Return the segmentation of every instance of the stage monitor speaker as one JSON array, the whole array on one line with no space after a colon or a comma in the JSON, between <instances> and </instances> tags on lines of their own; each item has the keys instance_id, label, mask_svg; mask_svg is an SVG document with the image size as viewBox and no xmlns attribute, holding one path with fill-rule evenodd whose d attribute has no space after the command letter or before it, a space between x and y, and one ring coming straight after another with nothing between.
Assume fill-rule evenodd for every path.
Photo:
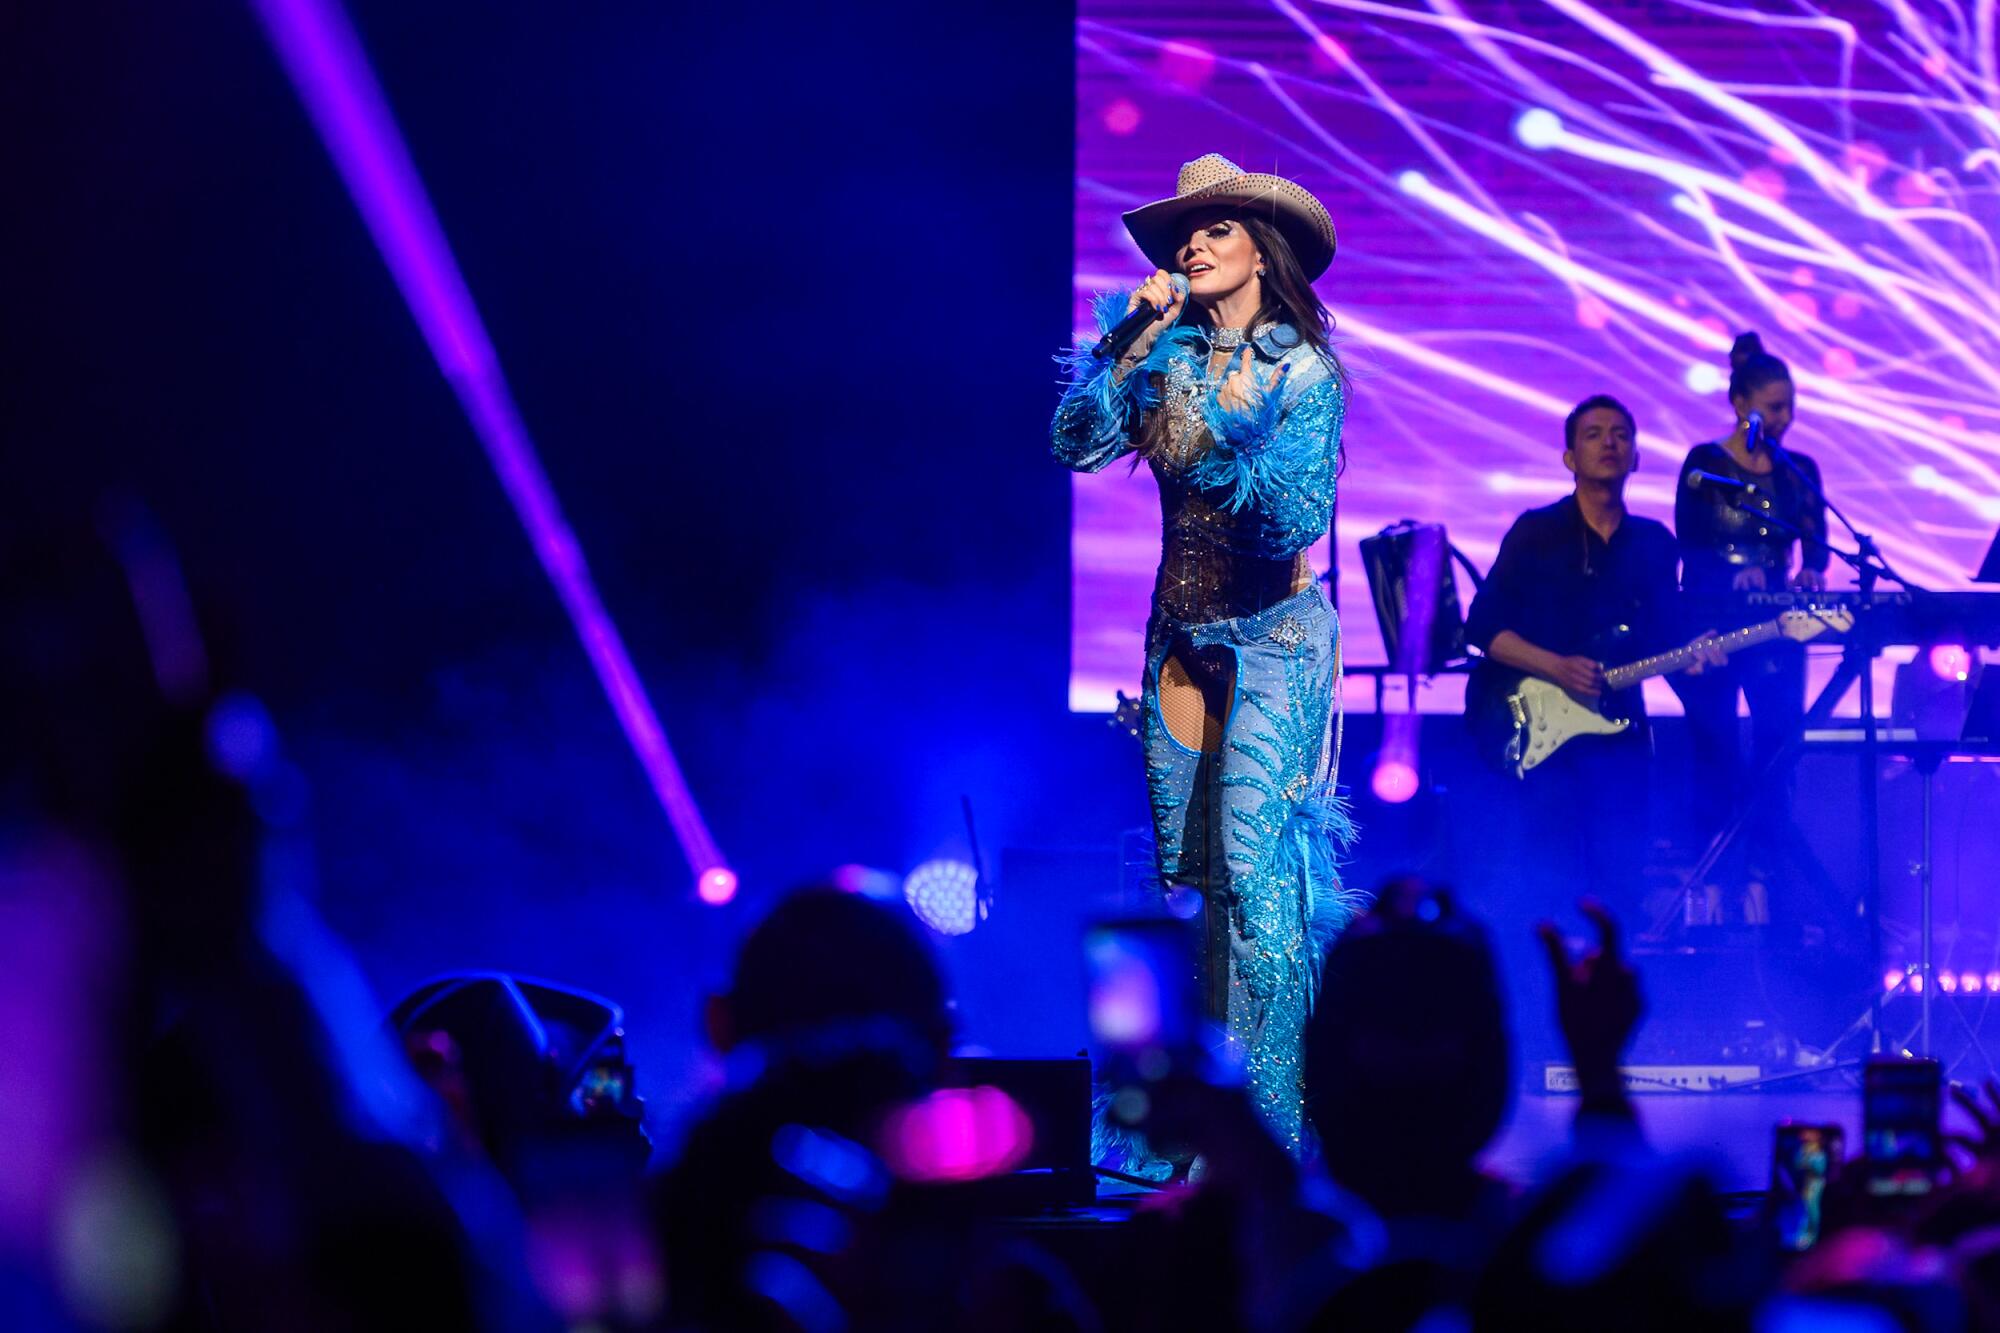
<instances>
[{"instance_id":1,"label":"stage monitor speaker","mask_svg":"<svg viewBox=\"0 0 2000 1333\"><path fill-rule=\"evenodd\" d=\"M1010 1176L994 1183L999 1201L1008 1211L1033 1211L1087 1205L1095 1201L1095 1178L1091 1155L1093 1082L1088 1058L1021 1058L955 1057L947 1061L941 1082L946 1086L964 1088L984 1086L999 1088L1024 1110L1032 1127L1032 1142L1028 1157Z\"/></svg>"},{"instance_id":2,"label":"stage monitor speaker","mask_svg":"<svg viewBox=\"0 0 2000 1333\"><path fill-rule=\"evenodd\" d=\"M2000 670L1984 670L1980 674L1971 702L1961 737L1964 741L1986 743L2000 742Z\"/></svg>"},{"instance_id":3,"label":"stage monitor speaker","mask_svg":"<svg viewBox=\"0 0 2000 1333\"><path fill-rule=\"evenodd\" d=\"M1940 676L1932 667L1922 649L1914 660L1897 666L1892 687L1891 726L1911 729L1921 741L1954 741L1972 738L1986 674L1975 655L1964 680ZM1990 697L1986 712L1991 712Z\"/></svg>"}]
</instances>

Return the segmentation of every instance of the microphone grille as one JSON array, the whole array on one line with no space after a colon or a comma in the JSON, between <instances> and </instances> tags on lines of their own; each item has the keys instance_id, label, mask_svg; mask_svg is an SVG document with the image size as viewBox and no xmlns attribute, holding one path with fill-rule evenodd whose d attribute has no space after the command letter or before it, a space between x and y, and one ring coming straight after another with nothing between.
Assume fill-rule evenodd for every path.
<instances>
[{"instance_id":1,"label":"microphone grille","mask_svg":"<svg viewBox=\"0 0 2000 1333\"><path fill-rule=\"evenodd\" d=\"M1188 296L1190 289L1190 282L1184 273L1175 272L1169 275L1169 280L1171 285L1179 298L1184 299Z\"/></svg>"}]
</instances>

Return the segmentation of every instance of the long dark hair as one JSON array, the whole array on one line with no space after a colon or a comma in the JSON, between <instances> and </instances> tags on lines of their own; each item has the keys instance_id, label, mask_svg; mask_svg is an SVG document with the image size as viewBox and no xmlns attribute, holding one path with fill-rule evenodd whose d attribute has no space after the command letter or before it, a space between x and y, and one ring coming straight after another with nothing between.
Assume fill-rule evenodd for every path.
<instances>
[{"instance_id":1,"label":"long dark hair","mask_svg":"<svg viewBox=\"0 0 2000 1333\"><path fill-rule=\"evenodd\" d=\"M1292 248L1278 228L1260 218L1241 213L1229 215L1243 226L1263 258L1265 271L1261 280L1261 305L1245 329L1246 334L1267 323L1280 322L1291 325L1305 342L1327 360L1344 399L1350 390L1349 376L1331 341L1332 317L1305 276ZM1187 318L1204 330L1212 326L1209 314L1199 303L1190 302ZM1343 471L1347 458L1344 440L1338 450L1336 468Z\"/></svg>"},{"instance_id":2,"label":"long dark hair","mask_svg":"<svg viewBox=\"0 0 2000 1333\"><path fill-rule=\"evenodd\" d=\"M1332 317L1305 276L1290 245L1281 232L1266 220L1243 213L1230 216L1244 227L1263 259L1265 271L1261 280L1262 303L1246 328L1246 333L1266 323L1279 322L1290 324L1308 344L1330 361L1344 394L1349 387L1347 374L1331 342ZM1210 327L1208 312L1196 302L1188 314L1199 327Z\"/></svg>"}]
</instances>

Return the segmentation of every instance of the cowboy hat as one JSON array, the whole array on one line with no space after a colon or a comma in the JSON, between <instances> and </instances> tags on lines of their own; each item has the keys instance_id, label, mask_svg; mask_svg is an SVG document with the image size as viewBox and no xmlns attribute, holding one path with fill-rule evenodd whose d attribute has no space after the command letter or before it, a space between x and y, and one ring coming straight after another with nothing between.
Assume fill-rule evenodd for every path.
<instances>
[{"instance_id":1,"label":"cowboy hat","mask_svg":"<svg viewBox=\"0 0 2000 1333\"><path fill-rule=\"evenodd\" d=\"M1336 249L1335 229L1326 208L1304 187L1274 175L1245 172L1221 155L1210 153L1180 167L1175 195L1123 214L1124 223L1144 255L1160 269L1174 270L1176 251L1188 237L1183 219L1196 210L1221 206L1241 211L1271 223L1290 245L1308 281L1317 279L1329 266Z\"/></svg>"}]
</instances>

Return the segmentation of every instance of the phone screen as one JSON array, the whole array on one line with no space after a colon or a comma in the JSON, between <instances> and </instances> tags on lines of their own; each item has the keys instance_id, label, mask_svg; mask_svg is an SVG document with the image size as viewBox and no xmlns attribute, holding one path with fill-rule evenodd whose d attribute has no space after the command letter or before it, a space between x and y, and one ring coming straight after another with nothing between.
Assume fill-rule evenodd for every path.
<instances>
[{"instance_id":1,"label":"phone screen","mask_svg":"<svg viewBox=\"0 0 2000 1333\"><path fill-rule=\"evenodd\" d=\"M1152 1082L1170 1072L1173 1062L1196 1045L1199 1027L1192 926L1170 918L1101 922L1088 929L1085 940L1089 1032L1114 1080L1135 1078Z\"/></svg>"},{"instance_id":2,"label":"phone screen","mask_svg":"<svg viewBox=\"0 0 2000 1333\"><path fill-rule=\"evenodd\" d=\"M1844 1135L1840 1125L1815 1125L1784 1121L1775 1126L1771 1191L1775 1223L1780 1244L1790 1251L1803 1251L1815 1244L1820 1234L1824 1193L1829 1180L1839 1171L1844 1151Z\"/></svg>"},{"instance_id":3,"label":"phone screen","mask_svg":"<svg viewBox=\"0 0 2000 1333\"><path fill-rule=\"evenodd\" d=\"M1928 1193L1943 1159L1940 1136L1941 1070L1937 1060L1877 1057L1869 1060L1863 1072L1864 1154L1869 1169L1868 1192L1880 1195Z\"/></svg>"}]
</instances>

